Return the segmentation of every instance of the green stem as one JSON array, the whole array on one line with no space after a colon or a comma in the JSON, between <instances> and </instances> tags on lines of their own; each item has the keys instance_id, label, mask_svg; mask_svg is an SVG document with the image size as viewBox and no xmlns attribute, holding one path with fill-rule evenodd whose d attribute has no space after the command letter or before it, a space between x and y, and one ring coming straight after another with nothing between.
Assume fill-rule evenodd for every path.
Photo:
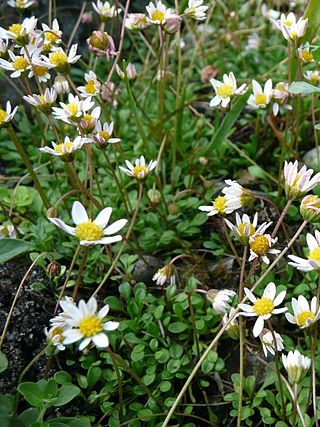
<instances>
[{"instance_id":1,"label":"green stem","mask_svg":"<svg viewBox=\"0 0 320 427\"><path fill-rule=\"evenodd\" d=\"M15 146L28 171L40 196L44 204L47 209L51 206L48 199L45 193L43 188L40 183L36 174L33 169L32 165L27 154L24 149L13 128L11 125L7 128L7 131Z\"/></svg>"}]
</instances>

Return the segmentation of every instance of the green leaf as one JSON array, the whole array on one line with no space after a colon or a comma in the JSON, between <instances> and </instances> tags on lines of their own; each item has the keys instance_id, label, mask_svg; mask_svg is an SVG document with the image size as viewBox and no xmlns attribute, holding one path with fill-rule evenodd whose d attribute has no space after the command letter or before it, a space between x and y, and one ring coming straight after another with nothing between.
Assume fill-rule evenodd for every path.
<instances>
[{"instance_id":1,"label":"green leaf","mask_svg":"<svg viewBox=\"0 0 320 427\"><path fill-rule=\"evenodd\" d=\"M2 352L0 352L0 373L6 370L8 366L8 361L6 355Z\"/></svg>"},{"instance_id":2,"label":"green leaf","mask_svg":"<svg viewBox=\"0 0 320 427\"><path fill-rule=\"evenodd\" d=\"M297 81L299 82L294 82L290 85L288 89L290 93L295 94L307 94L318 93L320 92L320 88L317 87L309 83L301 81Z\"/></svg>"},{"instance_id":3,"label":"green leaf","mask_svg":"<svg viewBox=\"0 0 320 427\"><path fill-rule=\"evenodd\" d=\"M250 95L250 91L247 91L246 93L239 97L224 118L220 126L216 132L215 132L212 140L207 148L206 152L209 152L219 144L220 144L226 139L230 132L234 124L245 107L248 99Z\"/></svg>"},{"instance_id":4,"label":"green leaf","mask_svg":"<svg viewBox=\"0 0 320 427\"><path fill-rule=\"evenodd\" d=\"M52 403L53 406L60 406L64 405L68 403L76 397L81 392L80 388L74 385L63 385L58 391L58 395L56 399Z\"/></svg>"},{"instance_id":5,"label":"green leaf","mask_svg":"<svg viewBox=\"0 0 320 427\"><path fill-rule=\"evenodd\" d=\"M16 239L12 238L8 238L4 237L5 238L1 238L0 251L0 264L5 262L18 256L33 249L33 246L29 243L23 240Z\"/></svg>"},{"instance_id":6,"label":"green leaf","mask_svg":"<svg viewBox=\"0 0 320 427\"><path fill-rule=\"evenodd\" d=\"M175 333L181 333L188 329L188 325L182 322L173 322L175 323L171 323L168 328L170 332Z\"/></svg>"},{"instance_id":7,"label":"green leaf","mask_svg":"<svg viewBox=\"0 0 320 427\"><path fill-rule=\"evenodd\" d=\"M18 390L23 396L26 401L32 406L33 406L37 408L41 408L43 405L43 393L38 384L30 382L23 382L25 383L21 383L18 387Z\"/></svg>"}]
</instances>

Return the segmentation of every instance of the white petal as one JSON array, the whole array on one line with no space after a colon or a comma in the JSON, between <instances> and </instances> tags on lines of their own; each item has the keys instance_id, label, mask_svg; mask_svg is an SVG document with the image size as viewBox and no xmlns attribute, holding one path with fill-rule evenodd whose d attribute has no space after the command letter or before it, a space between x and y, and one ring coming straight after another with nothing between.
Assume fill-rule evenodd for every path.
<instances>
[{"instance_id":1,"label":"white petal","mask_svg":"<svg viewBox=\"0 0 320 427\"><path fill-rule=\"evenodd\" d=\"M75 228L70 226L66 224L61 220L58 218L48 218L49 221L64 231L71 235L75 235Z\"/></svg>"},{"instance_id":2,"label":"white petal","mask_svg":"<svg viewBox=\"0 0 320 427\"><path fill-rule=\"evenodd\" d=\"M109 340L106 334L102 333L100 333L92 337L92 340L94 344L98 347L103 348L107 348L109 345Z\"/></svg>"},{"instance_id":3,"label":"white petal","mask_svg":"<svg viewBox=\"0 0 320 427\"><path fill-rule=\"evenodd\" d=\"M262 317L260 316L259 316L256 321L253 329L253 333L254 337L258 337L262 331L264 326L264 321Z\"/></svg>"},{"instance_id":4,"label":"white petal","mask_svg":"<svg viewBox=\"0 0 320 427\"><path fill-rule=\"evenodd\" d=\"M116 233L120 230L126 225L128 221L125 219L121 219L117 221L116 221L105 229L104 231L104 235L111 235Z\"/></svg>"},{"instance_id":5,"label":"white petal","mask_svg":"<svg viewBox=\"0 0 320 427\"><path fill-rule=\"evenodd\" d=\"M98 215L94 221L96 224L103 228L105 228L108 223L112 212L112 208L110 207L106 207L108 208L104 208Z\"/></svg>"},{"instance_id":6,"label":"white petal","mask_svg":"<svg viewBox=\"0 0 320 427\"><path fill-rule=\"evenodd\" d=\"M88 219L89 219L86 211L84 207L80 202L76 201L77 202L74 202L72 209L72 218L75 224L77 225L88 221Z\"/></svg>"},{"instance_id":7,"label":"white petal","mask_svg":"<svg viewBox=\"0 0 320 427\"><path fill-rule=\"evenodd\" d=\"M119 326L119 322L113 321L109 321L107 322L103 325L103 329L107 331L111 331L116 330Z\"/></svg>"}]
</instances>

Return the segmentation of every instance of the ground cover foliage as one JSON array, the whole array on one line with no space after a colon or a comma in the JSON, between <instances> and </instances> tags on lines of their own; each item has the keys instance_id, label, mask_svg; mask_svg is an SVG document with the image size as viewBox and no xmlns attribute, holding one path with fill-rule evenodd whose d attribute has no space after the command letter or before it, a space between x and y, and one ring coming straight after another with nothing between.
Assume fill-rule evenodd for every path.
<instances>
[{"instance_id":1,"label":"ground cover foliage","mask_svg":"<svg viewBox=\"0 0 320 427\"><path fill-rule=\"evenodd\" d=\"M0 113L1 186L0 191L0 261L1 293L0 384L4 384L0 400L0 421L3 426L59 427L64 426L269 426L318 426L320 417L318 336L320 247L320 153L318 149L320 59L319 40L320 8L318 0L289 2L175 0L170 2L74 2L74 24L64 19L66 6L57 1L9 0L0 24L0 61L2 94Z\"/></svg>"}]
</instances>

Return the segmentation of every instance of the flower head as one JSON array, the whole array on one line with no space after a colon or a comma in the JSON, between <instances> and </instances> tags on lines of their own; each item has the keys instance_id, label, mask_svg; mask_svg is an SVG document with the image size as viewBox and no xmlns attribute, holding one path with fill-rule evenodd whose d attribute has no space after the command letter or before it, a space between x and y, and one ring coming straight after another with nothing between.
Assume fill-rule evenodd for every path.
<instances>
[{"instance_id":1,"label":"flower head","mask_svg":"<svg viewBox=\"0 0 320 427\"><path fill-rule=\"evenodd\" d=\"M19 46L26 46L35 34L35 30L37 23L37 19L33 16L29 18L25 18L21 23L15 23L9 26L8 30L4 29L5 28L0 27L0 38L12 40Z\"/></svg>"},{"instance_id":2,"label":"flower head","mask_svg":"<svg viewBox=\"0 0 320 427\"><path fill-rule=\"evenodd\" d=\"M62 41L61 36L62 38L62 32L60 29L59 24L57 19L54 19L52 23L52 28L51 28L46 24L42 24L44 42L43 43L43 50L46 52L50 51L53 47L58 46Z\"/></svg>"},{"instance_id":3,"label":"flower head","mask_svg":"<svg viewBox=\"0 0 320 427\"><path fill-rule=\"evenodd\" d=\"M71 344L80 341L79 350L81 351L92 343L99 348L107 348L109 345L109 340L106 332L112 331L117 329L119 325L119 322L110 321L106 321L105 317L106 317L109 311L109 306L105 305L101 310L97 311L97 300L92 296L87 303L83 300L79 301L78 306L72 303L65 302L63 306L66 311L67 309L66 328L63 332L64 339L63 341L63 345Z\"/></svg>"},{"instance_id":4,"label":"flower head","mask_svg":"<svg viewBox=\"0 0 320 427\"><path fill-rule=\"evenodd\" d=\"M48 57L42 55L42 61L39 61L39 65L43 65L49 68L55 68L58 73L64 74L68 74L70 70L70 66L76 62L80 59L81 55L76 55L78 44L72 45L67 56L64 50L60 47L50 53Z\"/></svg>"},{"instance_id":5,"label":"flower head","mask_svg":"<svg viewBox=\"0 0 320 427\"><path fill-rule=\"evenodd\" d=\"M241 206L244 206L249 200L253 198L253 194L251 190L246 189L240 185L237 181L233 180L225 180L225 183L228 185L222 189L222 193L226 196L231 199L238 199L241 204Z\"/></svg>"},{"instance_id":6,"label":"flower head","mask_svg":"<svg viewBox=\"0 0 320 427\"><path fill-rule=\"evenodd\" d=\"M153 276L152 280L157 282L156 283L156 284L162 286L167 282L171 283L169 284L171 285L175 284L175 273L174 266L170 264L168 264L163 267L159 269L158 269L157 273Z\"/></svg>"},{"instance_id":7,"label":"flower head","mask_svg":"<svg viewBox=\"0 0 320 427\"><path fill-rule=\"evenodd\" d=\"M60 326L52 326L48 331L48 328L45 328L44 332L47 338L47 342L55 347L60 351L66 350L64 345L63 342L65 338L64 334L64 328Z\"/></svg>"},{"instance_id":8,"label":"flower head","mask_svg":"<svg viewBox=\"0 0 320 427\"><path fill-rule=\"evenodd\" d=\"M55 78L53 86L57 93L58 94L60 94L69 93L70 91L69 83L68 82L64 75L60 74L58 74Z\"/></svg>"},{"instance_id":9,"label":"flower head","mask_svg":"<svg viewBox=\"0 0 320 427\"><path fill-rule=\"evenodd\" d=\"M263 351L266 358L268 354L268 350L272 355L275 355L275 351L276 349L279 353L280 352L284 349L283 340L281 336L281 335L276 332L274 332L274 337L271 331L267 329L263 329L260 335L259 335L262 345ZM275 341L274 343L274 338L275 336Z\"/></svg>"},{"instance_id":10,"label":"flower head","mask_svg":"<svg viewBox=\"0 0 320 427\"><path fill-rule=\"evenodd\" d=\"M228 219L224 219L227 225L235 234L241 243L245 245L248 245L250 236L254 235L256 231L257 227L258 219L258 213L255 213L254 217L252 222L251 223L250 217L246 214L243 215L241 219L240 215L236 212L236 225L232 224Z\"/></svg>"},{"instance_id":11,"label":"flower head","mask_svg":"<svg viewBox=\"0 0 320 427\"><path fill-rule=\"evenodd\" d=\"M238 89L237 86L236 80L233 72L230 72L229 75L225 74L223 76L223 83L215 79L211 79L210 81L217 95L210 101L210 107L214 107L220 104L225 109L229 103L234 95L238 95L242 94L245 90L247 84L242 84Z\"/></svg>"},{"instance_id":12,"label":"flower head","mask_svg":"<svg viewBox=\"0 0 320 427\"><path fill-rule=\"evenodd\" d=\"M302 355L298 350L293 351L295 352L291 351L286 355L282 354L282 361L284 366L287 371L289 380L291 383L296 384L300 382L304 377L309 369L311 364L311 360L307 357Z\"/></svg>"},{"instance_id":13,"label":"flower head","mask_svg":"<svg viewBox=\"0 0 320 427\"><path fill-rule=\"evenodd\" d=\"M18 107L17 105L12 111L12 109L10 101L7 101L6 108L6 110L0 108L0 129L3 128L10 126L11 121L12 123L13 118L17 111Z\"/></svg>"},{"instance_id":14,"label":"flower head","mask_svg":"<svg viewBox=\"0 0 320 427\"><path fill-rule=\"evenodd\" d=\"M310 47L309 43L304 44L306 45L301 45L298 50L298 54L300 59L301 59L304 64L308 64L314 62L315 60L313 55L311 51L310 53Z\"/></svg>"},{"instance_id":15,"label":"flower head","mask_svg":"<svg viewBox=\"0 0 320 427\"><path fill-rule=\"evenodd\" d=\"M270 78L265 84L263 90L260 84L255 80L252 80L253 94L251 94L248 100L248 105L256 109L259 108L264 108L270 103L272 95L272 81Z\"/></svg>"},{"instance_id":16,"label":"flower head","mask_svg":"<svg viewBox=\"0 0 320 427\"><path fill-rule=\"evenodd\" d=\"M289 255L288 258L293 261L288 263L300 271L304 271L306 272L314 270L320 270L320 231L315 230L315 236L309 233L306 235L306 239L309 251L307 259L302 258L295 255Z\"/></svg>"},{"instance_id":17,"label":"flower head","mask_svg":"<svg viewBox=\"0 0 320 427\"><path fill-rule=\"evenodd\" d=\"M109 2L107 1L104 2L100 0L97 0L97 3L92 2L93 9L94 9L97 14L99 14L100 17L103 22L107 21L107 20L116 16L122 12L121 8L116 9L116 7L115 6L111 6Z\"/></svg>"},{"instance_id":18,"label":"flower head","mask_svg":"<svg viewBox=\"0 0 320 427\"><path fill-rule=\"evenodd\" d=\"M53 148L45 147L38 149L42 152L56 156L60 157L62 161L68 162L73 161L74 157L74 152L82 147L83 144L91 140L77 136L72 142L68 136L66 136L63 143L55 143L52 141Z\"/></svg>"},{"instance_id":19,"label":"flower head","mask_svg":"<svg viewBox=\"0 0 320 427\"><path fill-rule=\"evenodd\" d=\"M70 93L68 96L68 104L60 102L60 107L53 107L53 114L55 118L63 121L70 124L78 124L87 112L94 106L94 102L93 102L91 97L87 97L84 99L79 99L79 97L74 95Z\"/></svg>"},{"instance_id":20,"label":"flower head","mask_svg":"<svg viewBox=\"0 0 320 427\"><path fill-rule=\"evenodd\" d=\"M23 96L24 100L35 107L46 113L47 113L51 112L52 108L52 106L56 100L57 96L57 94L54 88L47 88L44 93L43 95L39 95L35 94L26 96Z\"/></svg>"},{"instance_id":21,"label":"flower head","mask_svg":"<svg viewBox=\"0 0 320 427\"><path fill-rule=\"evenodd\" d=\"M196 20L201 21L206 19L206 12L208 8L208 6L201 5L203 4L203 0L189 0L188 3L188 8L184 10L184 15L189 18L195 19Z\"/></svg>"},{"instance_id":22,"label":"flower head","mask_svg":"<svg viewBox=\"0 0 320 427\"><path fill-rule=\"evenodd\" d=\"M298 325L302 329L308 327L319 319L320 315L320 309L318 306L317 298L318 297L314 296L311 301L310 306L306 298L302 294L297 299L292 297L291 303L293 310L294 314L288 313L284 314L290 323Z\"/></svg>"},{"instance_id":23,"label":"flower head","mask_svg":"<svg viewBox=\"0 0 320 427\"><path fill-rule=\"evenodd\" d=\"M302 200L300 206L300 212L304 220L305 220L311 223L313 222L317 222L319 220L320 210L320 197L319 197L315 195L306 195Z\"/></svg>"},{"instance_id":24,"label":"flower head","mask_svg":"<svg viewBox=\"0 0 320 427\"><path fill-rule=\"evenodd\" d=\"M261 298L256 298L253 294L248 288L244 288L244 291L247 297L252 303L254 305L244 304L239 303L238 307L243 311L238 314L248 317L257 317L253 330L253 334L255 337L259 336L263 329L264 325L264 321L269 319L272 314L278 314L287 311L287 307L281 308L274 308L283 302L286 294L286 290L282 291L276 296L276 285L271 281L266 287Z\"/></svg>"},{"instance_id":25,"label":"flower head","mask_svg":"<svg viewBox=\"0 0 320 427\"><path fill-rule=\"evenodd\" d=\"M0 58L0 67L4 69L12 72L10 75L11 78L18 78L22 76L26 77L28 75L30 68L31 70L31 65L29 61L29 59L26 54L22 55L16 55L10 50L7 52L9 53L10 61Z\"/></svg>"},{"instance_id":26,"label":"flower head","mask_svg":"<svg viewBox=\"0 0 320 427\"><path fill-rule=\"evenodd\" d=\"M9 0L8 3L9 6L19 9L25 9L30 7L34 5L37 2L34 0Z\"/></svg>"},{"instance_id":27,"label":"flower head","mask_svg":"<svg viewBox=\"0 0 320 427\"><path fill-rule=\"evenodd\" d=\"M228 312L230 308L230 304L237 293L232 290L226 289L219 290L215 289L210 289L206 294L206 298L211 302L214 310L220 313L224 313Z\"/></svg>"},{"instance_id":28,"label":"flower head","mask_svg":"<svg viewBox=\"0 0 320 427\"><path fill-rule=\"evenodd\" d=\"M107 32L99 31L93 31L91 37L87 39L87 43L89 50L93 53L98 56L105 56L108 60L112 57L117 55L115 48L115 44L113 39Z\"/></svg>"},{"instance_id":29,"label":"flower head","mask_svg":"<svg viewBox=\"0 0 320 427\"><path fill-rule=\"evenodd\" d=\"M201 206L200 205L199 210L206 212L208 212L207 215L210 216L216 215L223 216L231 213L242 206L241 205L240 199L236 198L231 198L225 195L222 196L220 195L213 200L211 206Z\"/></svg>"},{"instance_id":30,"label":"flower head","mask_svg":"<svg viewBox=\"0 0 320 427\"><path fill-rule=\"evenodd\" d=\"M135 164L134 166L131 162L127 160L125 161L127 168L120 166L119 167L123 172L139 181L144 181L147 177L150 172L156 167L157 163L157 161L151 160L148 165L146 165L144 156L140 156L140 158L136 159Z\"/></svg>"},{"instance_id":31,"label":"flower head","mask_svg":"<svg viewBox=\"0 0 320 427\"><path fill-rule=\"evenodd\" d=\"M171 9L167 8L161 1L156 1L155 4L151 1L147 7L146 5L146 9L148 13L149 17L147 18L149 22L158 25L162 25L166 22L166 18L171 15Z\"/></svg>"},{"instance_id":32,"label":"flower head","mask_svg":"<svg viewBox=\"0 0 320 427\"><path fill-rule=\"evenodd\" d=\"M304 73L304 78L310 82L312 84L316 86L318 86L320 78L320 72L317 70L309 70Z\"/></svg>"},{"instance_id":33,"label":"flower head","mask_svg":"<svg viewBox=\"0 0 320 427\"><path fill-rule=\"evenodd\" d=\"M79 241L80 245L87 246L101 244L106 245L123 240L120 234L113 235L118 232L126 225L127 221L126 219L119 219L107 227L112 211L111 207L104 208L98 215L94 221L90 219L84 207L80 202L76 201L73 205L72 210L72 218L77 227L72 227L66 224L60 218L48 218L50 222L69 234L76 236Z\"/></svg>"},{"instance_id":34,"label":"flower head","mask_svg":"<svg viewBox=\"0 0 320 427\"><path fill-rule=\"evenodd\" d=\"M272 254L276 255L281 251L271 247L277 242L277 238L272 238L270 234L265 234L266 229L273 223L271 222L268 223L264 223L259 226L257 230L253 235L249 237L249 241L250 251L249 261L253 261L254 259L258 258L266 264L270 263L268 256L268 254Z\"/></svg>"},{"instance_id":35,"label":"flower head","mask_svg":"<svg viewBox=\"0 0 320 427\"><path fill-rule=\"evenodd\" d=\"M77 88L80 93L82 97L94 97L100 94L101 83L98 80L96 74L92 71L88 71L90 72L85 74L85 79L86 83L85 86L80 86Z\"/></svg>"},{"instance_id":36,"label":"flower head","mask_svg":"<svg viewBox=\"0 0 320 427\"><path fill-rule=\"evenodd\" d=\"M288 83L280 82L276 84L276 85L272 92L272 97L274 102L273 105L273 113L276 117L279 111L281 105L282 106L287 110L291 110L293 108L288 103L290 96L288 89L289 86Z\"/></svg>"},{"instance_id":37,"label":"flower head","mask_svg":"<svg viewBox=\"0 0 320 427\"><path fill-rule=\"evenodd\" d=\"M107 144L117 143L121 141L121 139L119 138L112 138L111 136L113 132L113 129L114 125L112 121L109 125L107 122L102 125L100 121L98 121L94 130L92 137L94 143L100 148L105 148Z\"/></svg>"},{"instance_id":38,"label":"flower head","mask_svg":"<svg viewBox=\"0 0 320 427\"><path fill-rule=\"evenodd\" d=\"M149 27L151 23L147 20L147 16L145 14L139 13L129 13L127 16L125 23L126 28L130 30L141 30Z\"/></svg>"},{"instance_id":39,"label":"flower head","mask_svg":"<svg viewBox=\"0 0 320 427\"><path fill-rule=\"evenodd\" d=\"M283 172L285 181L285 190L287 198L292 200L297 199L303 196L317 186L320 182L320 173L315 174L311 179L313 173L313 169L308 169L304 164L298 172L298 163L297 159L294 163L285 161L284 170Z\"/></svg>"}]
</instances>

